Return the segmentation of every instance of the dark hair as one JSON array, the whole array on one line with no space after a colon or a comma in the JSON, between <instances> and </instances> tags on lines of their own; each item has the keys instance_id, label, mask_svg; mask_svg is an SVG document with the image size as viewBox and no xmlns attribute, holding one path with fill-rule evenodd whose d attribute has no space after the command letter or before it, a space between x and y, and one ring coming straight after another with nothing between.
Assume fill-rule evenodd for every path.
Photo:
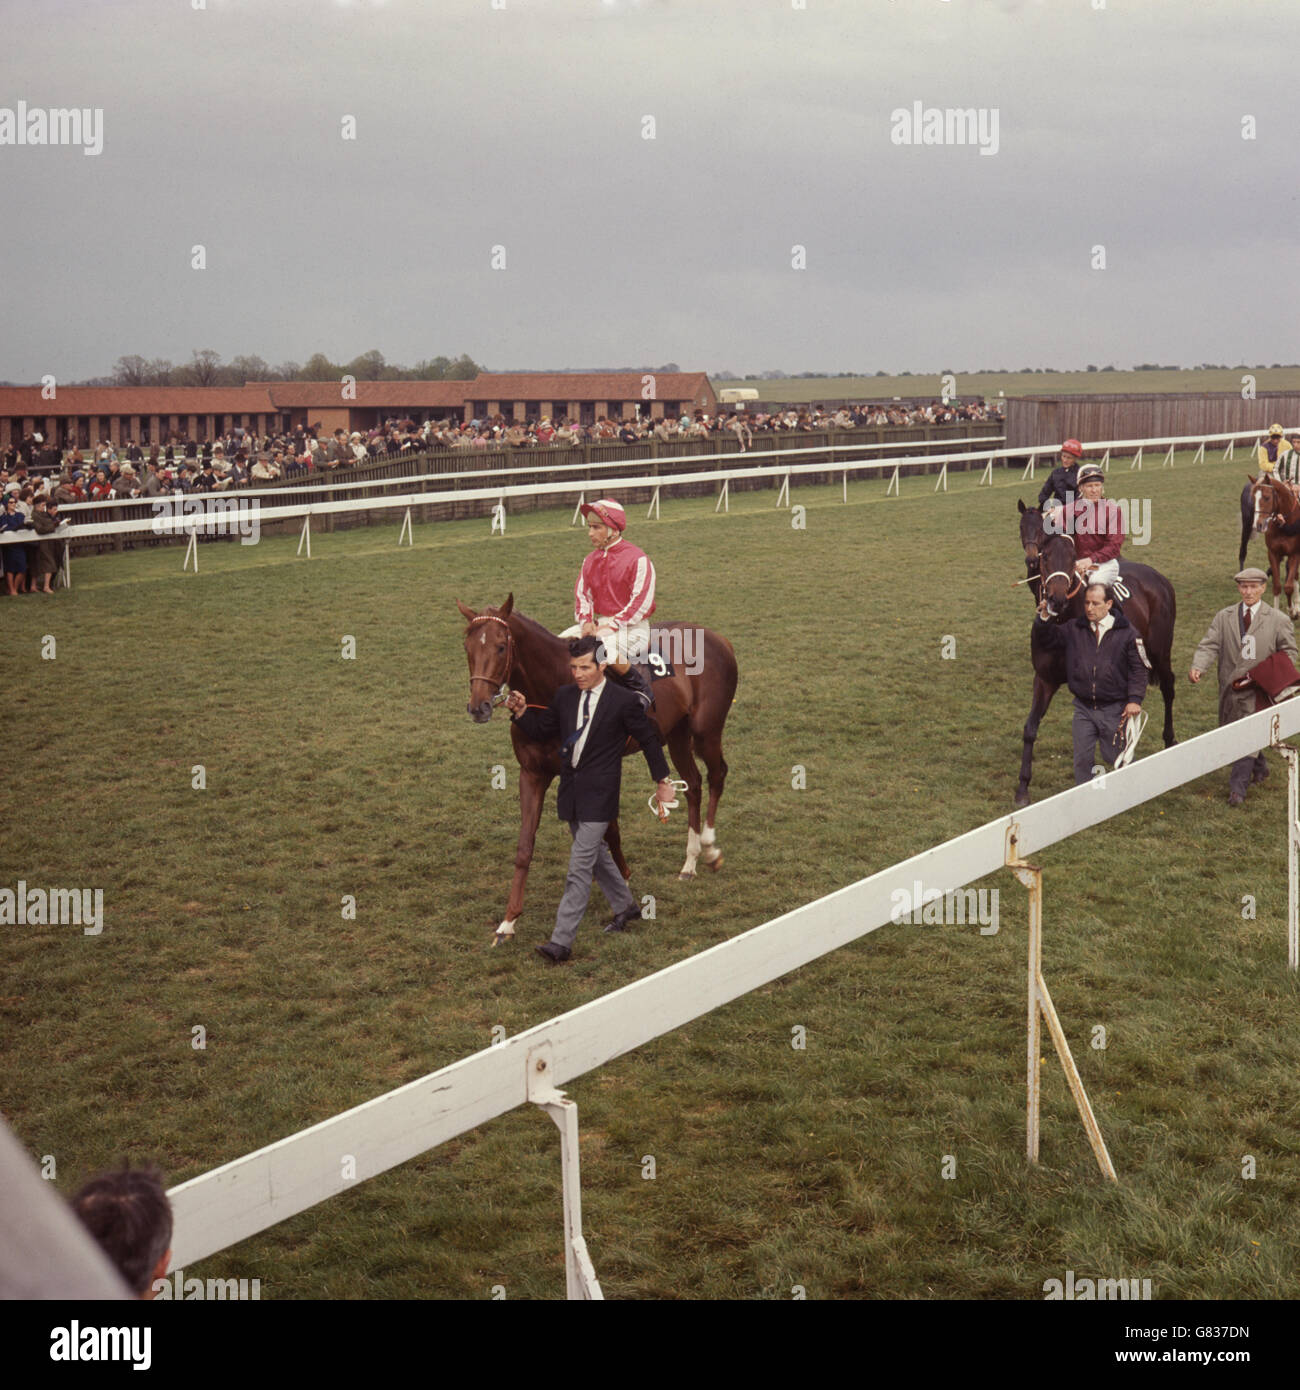
<instances>
[{"instance_id":1,"label":"dark hair","mask_svg":"<svg viewBox=\"0 0 1300 1390\"><path fill-rule=\"evenodd\" d=\"M174 1222L160 1171L153 1166L132 1170L128 1164L119 1170L102 1173L85 1184L70 1202L75 1213L136 1295L147 1293L153 1272L170 1246Z\"/></svg>"},{"instance_id":2,"label":"dark hair","mask_svg":"<svg viewBox=\"0 0 1300 1390\"><path fill-rule=\"evenodd\" d=\"M569 650L571 658L577 658L587 654L592 654L594 662L598 665L608 663L609 657L606 651L604 641L593 634L569 640Z\"/></svg>"},{"instance_id":3,"label":"dark hair","mask_svg":"<svg viewBox=\"0 0 1300 1390\"><path fill-rule=\"evenodd\" d=\"M1086 599L1087 592L1093 588L1102 588L1104 600L1114 602L1114 594L1110 585L1099 581L1086 584L1084 591Z\"/></svg>"}]
</instances>

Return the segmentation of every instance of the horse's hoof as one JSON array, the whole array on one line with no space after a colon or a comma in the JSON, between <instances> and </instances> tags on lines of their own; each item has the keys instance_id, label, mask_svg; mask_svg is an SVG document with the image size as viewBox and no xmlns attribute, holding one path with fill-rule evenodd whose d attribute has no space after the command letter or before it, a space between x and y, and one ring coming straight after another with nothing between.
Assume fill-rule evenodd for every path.
<instances>
[{"instance_id":1,"label":"horse's hoof","mask_svg":"<svg viewBox=\"0 0 1300 1390\"><path fill-rule=\"evenodd\" d=\"M696 876L694 871L688 872L684 871L679 873L678 877L678 881L683 882L691 882L695 880Z\"/></svg>"},{"instance_id":2,"label":"horse's hoof","mask_svg":"<svg viewBox=\"0 0 1300 1390\"><path fill-rule=\"evenodd\" d=\"M1027 792L1018 792L1013 803L1014 807L1018 809L1028 807L1031 803L1031 798Z\"/></svg>"},{"instance_id":3,"label":"horse's hoof","mask_svg":"<svg viewBox=\"0 0 1300 1390\"><path fill-rule=\"evenodd\" d=\"M707 861L707 866L711 871L716 872L721 868L724 862L724 856L720 853L711 861Z\"/></svg>"}]
</instances>

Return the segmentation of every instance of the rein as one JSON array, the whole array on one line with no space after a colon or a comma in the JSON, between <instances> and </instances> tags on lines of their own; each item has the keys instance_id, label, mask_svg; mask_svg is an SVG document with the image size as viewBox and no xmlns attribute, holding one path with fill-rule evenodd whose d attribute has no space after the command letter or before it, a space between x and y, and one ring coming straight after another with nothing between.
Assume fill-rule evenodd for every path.
<instances>
[{"instance_id":1,"label":"rein","mask_svg":"<svg viewBox=\"0 0 1300 1390\"><path fill-rule=\"evenodd\" d=\"M502 704L510 692L509 679L515 661L515 642L507 620L494 615L483 614L470 621L467 627L467 636L478 624L489 621L499 623L505 628L507 647L507 656L505 673L491 700L493 709ZM494 681L484 676L470 676L471 685L477 682L486 684L492 687L496 685ZM542 705L530 704L525 708L543 709L548 707Z\"/></svg>"}]
</instances>

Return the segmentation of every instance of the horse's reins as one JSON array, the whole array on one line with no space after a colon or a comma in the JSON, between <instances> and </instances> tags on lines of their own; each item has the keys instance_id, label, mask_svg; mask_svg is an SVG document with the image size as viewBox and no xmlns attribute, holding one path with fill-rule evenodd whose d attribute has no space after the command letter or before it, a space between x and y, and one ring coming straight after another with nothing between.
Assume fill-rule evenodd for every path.
<instances>
[{"instance_id":1,"label":"horse's reins","mask_svg":"<svg viewBox=\"0 0 1300 1390\"><path fill-rule=\"evenodd\" d=\"M515 645L513 635L506 620L492 614L482 614L469 622L467 632L472 631L477 624L487 621L499 622L506 630L507 656L505 675L490 702L494 709L504 702L510 692L509 676L513 667L515 655ZM470 676L470 683L480 682L492 686L496 684L490 679L483 676ZM543 709L548 706L527 703L526 708Z\"/></svg>"}]
</instances>

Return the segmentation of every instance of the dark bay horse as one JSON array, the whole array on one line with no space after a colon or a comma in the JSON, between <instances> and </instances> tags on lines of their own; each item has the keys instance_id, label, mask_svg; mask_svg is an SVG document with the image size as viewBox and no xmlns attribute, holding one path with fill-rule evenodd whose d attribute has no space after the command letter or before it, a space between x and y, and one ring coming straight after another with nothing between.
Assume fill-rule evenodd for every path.
<instances>
[{"instance_id":1,"label":"dark bay horse","mask_svg":"<svg viewBox=\"0 0 1300 1390\"><path fill-rule=\"evenodd\" d=\"M716 843L715 820L728 769L722 750L722 733L737 687L738 671L734 650L723 636L695 623L657 622L652 626L656 640L666 648L673 674L652 680L656 706L649 714L659 728L666 753L687 785L688 827L686 860L678 876L683 881L694 880L699 858L715 872L724 862ZM464 641L470 672L470 701L466 710L475 723L486 723L508 687L520 691L530 705L546 706L560 686L572 682L568 643L514 609L512 593L500 607L489 607L479 613L457 600L457 606L468 623ZM528 740L512 722L511 739L520 771L521 824L506 915L497 927L495 942L513 937L515 923L523 908L525 887L547 789L561 771L558 741L544 745ZM605 834L612 858L626 880L631 874L623 855L617 819ZM701 820L702 778L694 757L698 754L707 768L709 795L707 815ZM630 741L624 756L638 747Z\"/></svg>"},{"instance_id":2,"label":"dark bay horse","mask_svg":"<svg viewBox=\"0 0 1300 1390\"><path fill-rule=\"evenodd\" d=\"M1245 566L1248 545L1252 535L1262 532L1267 520L1262 511L1256 492L1256 483L1265 481L1266 475L1261 475L1259 480L1248 474L1249 482L1242 491L1240 500L1241 522L1241 538L1238 561L1238 570Z\"/></svg>"},{"instance_id":3,"label":"dark bay horse","mask_svg":"<svg viewBox=\"0 0 1300 1390\"><path fill-rule=\"evenodd\" d=\"M1176 743L1172 718L1175 684L1171 658L1176 602L1173 586L1165 576L1149 566L1122 560L1119 570L1131 596L1123 602L1123 615L1139 630L1152 668L1149 681L1158 681L1164 704L1163 740L1166 748ZM1082 616L1085 585L1075 574L1075 544L1072 535L1045 532L1040 509L1027 507L1020 499L1020 537L1025 556L1028 583L1036 601L1047 600L1047 616L1058 624ZM1018 808L1030 804L1029 785L1031 779L1034 745L1040 723L1057 689L1067 681L1064 653L1048 649L1041 639L1038 623L1031 630L1031 656L1035 673L1031 709L1023 730L1023 753L1015 804Z\"/></svg>"},{"instance_id":4,"label":"dark bay horse","mask_svg":"<svg viewBox=\"0 0 1300 1390\"><path fill-rule=\"evenodd\" d=\"M1252 481L1249 491L1259 505L1259 512L1264 522L1264 535L1269 557L1275 607L1281 590L1285 592L1291 619L1300 618L1300 602L1297 598L1297 572L1300 568L1300 499L1296 488L1270 473ZM1283 559L1287 562L1287 571L1284 585L1280 575L1280 563Z\"/></svg>"}]
</instances>

